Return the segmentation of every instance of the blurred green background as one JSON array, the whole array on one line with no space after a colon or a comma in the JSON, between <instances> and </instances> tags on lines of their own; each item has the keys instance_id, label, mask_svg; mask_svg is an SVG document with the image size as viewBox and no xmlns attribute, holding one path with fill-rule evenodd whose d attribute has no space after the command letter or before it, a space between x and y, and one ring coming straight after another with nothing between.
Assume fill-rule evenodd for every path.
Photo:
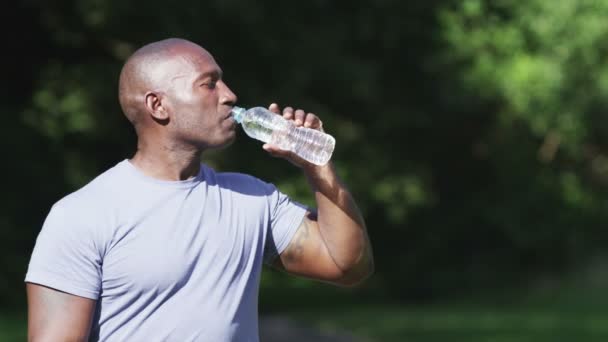
<instances>
[{"instance_id":1,"label":"blurred green background","mask_svg":"<svg viewBox=\"0 0 608 342\"><path fill-rule=\"evenodd\" d=\"M311 0L299 2L268 0L255 2L234 0L180 1L59 0L46 2L21 0L5 3L4 77L2 134L4 195L0 211L0 342L25 339L26 309L23 280L34 241L51 204L134 152L136 137L117 105L117 78L124 59L142 44L170 37L187 38L209 49L225 72L225 80L245 107L276 102L318 113L327 131L337 138L334 161L365 215L376 258L376 274L362 287L344 290L266 270L262 282L260 310L263 315L284 314L326 331L344 331L370 341L608 341L608 235L604 227L608 219L608 2L604 0L508 0L344 1ZM268 157L259 144L242 134L230 148L205 154L205 162L219 170L247 172L273 183L302 202L313 203L304 179L290 163Z\"/></svg>"}]
</instances>

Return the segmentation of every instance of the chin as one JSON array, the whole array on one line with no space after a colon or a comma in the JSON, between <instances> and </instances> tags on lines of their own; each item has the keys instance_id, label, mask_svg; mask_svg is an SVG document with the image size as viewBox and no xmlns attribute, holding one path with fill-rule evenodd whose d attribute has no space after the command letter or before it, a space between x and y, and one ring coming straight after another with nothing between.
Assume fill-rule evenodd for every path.
<instances>
[{"instance_id":1,"label":"chin","mask_svg":"<svg viewBox=\"0 0 608 342\"><path fill-rule=\"evenodd\" d=\"M209 149L220 150L225 148L231 145L236 139L236 134L229 135L231 136L227 138L222 141L212 144L210 144L207 146Z\"/></svg>"}]
</instances>

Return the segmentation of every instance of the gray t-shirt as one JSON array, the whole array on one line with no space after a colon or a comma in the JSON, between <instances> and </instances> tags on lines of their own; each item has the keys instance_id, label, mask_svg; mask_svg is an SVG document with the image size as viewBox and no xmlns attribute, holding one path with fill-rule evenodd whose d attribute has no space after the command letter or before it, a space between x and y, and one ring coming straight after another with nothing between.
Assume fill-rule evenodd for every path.
<instances>
[{"instance_id":1,"label":"gray t-shirt","mask_svg":"<svg viewBox=\"0 0 608 342\"><path fill-rule=\"evenodd\" d=\"M43 285L75 295L98 300L90 339L105 341L258 341L257 301L260 275L263 261L269 261L286 248L303 219L306 209L303 205L293 202L272 185L250 176L236 173L218 173L203 164L197 177L184 181L160 181L146 176L125 159L79 190L65 197L53 206L37 239L25 281Z\"/></svg>"}]
</instances>

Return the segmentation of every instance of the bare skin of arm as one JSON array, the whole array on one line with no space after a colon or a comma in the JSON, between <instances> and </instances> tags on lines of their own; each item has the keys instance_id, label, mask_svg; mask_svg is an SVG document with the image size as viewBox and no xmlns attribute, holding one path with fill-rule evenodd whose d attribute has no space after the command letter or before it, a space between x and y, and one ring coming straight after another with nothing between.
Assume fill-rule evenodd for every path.
<instances>
[{"instance_id":1,"label":"bare skin of arm","mask_svg":"<svg viewBox=\"0 0 608 342\"><path fill-rule=\"evenodd\" d=\"M28 341L33 342L60 341L73 342L88 341L92 319L96 303L95 300L77 296L66 293L43 286L27 282L26 286L28 302Z\"/></svg>"},{"instance_id":2,"label":"bare skin of arm","mask_svg":"<svg viewBox=\"0 0 608 342\"><path fill-rule=\"evenodd\" d=\"M308 213L286 250L274 262L274 266L289 273L345 286L354 286L373 273L373 255L364 220L351 194L339 179L331 162L323 166L316 166L301 159L291 152L287 152L270 145L264 145L265 149L274 156L285 158L302 169L315 196L317 208L316 213ZM283 117L293 120L296 125L322 130L322 122L312 113L307 114L300 110L294 111L288 107L283 111ZM272 104L269 109L275 113L279 113L278 105Z\"/></svg>"}]
</instances>

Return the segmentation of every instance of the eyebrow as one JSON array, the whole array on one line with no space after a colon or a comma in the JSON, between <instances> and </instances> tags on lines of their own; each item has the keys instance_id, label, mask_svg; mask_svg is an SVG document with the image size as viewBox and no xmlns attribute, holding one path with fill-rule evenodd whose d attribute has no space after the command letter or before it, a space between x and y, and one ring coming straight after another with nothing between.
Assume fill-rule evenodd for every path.
<instances>
[{"instance_id":1,"label":"eyebrow","mask_svg":"<svg viewBox=\"0 0 608 342\"><path fill-rule=\"evenodd\" d=\"M211 71L205 72L199 75L195 80L195 82L199 81L206 78L210 77L218 79L221 79L223 75L223 74L222 70L213 70Z\"/></svg>"}]
</instances>

